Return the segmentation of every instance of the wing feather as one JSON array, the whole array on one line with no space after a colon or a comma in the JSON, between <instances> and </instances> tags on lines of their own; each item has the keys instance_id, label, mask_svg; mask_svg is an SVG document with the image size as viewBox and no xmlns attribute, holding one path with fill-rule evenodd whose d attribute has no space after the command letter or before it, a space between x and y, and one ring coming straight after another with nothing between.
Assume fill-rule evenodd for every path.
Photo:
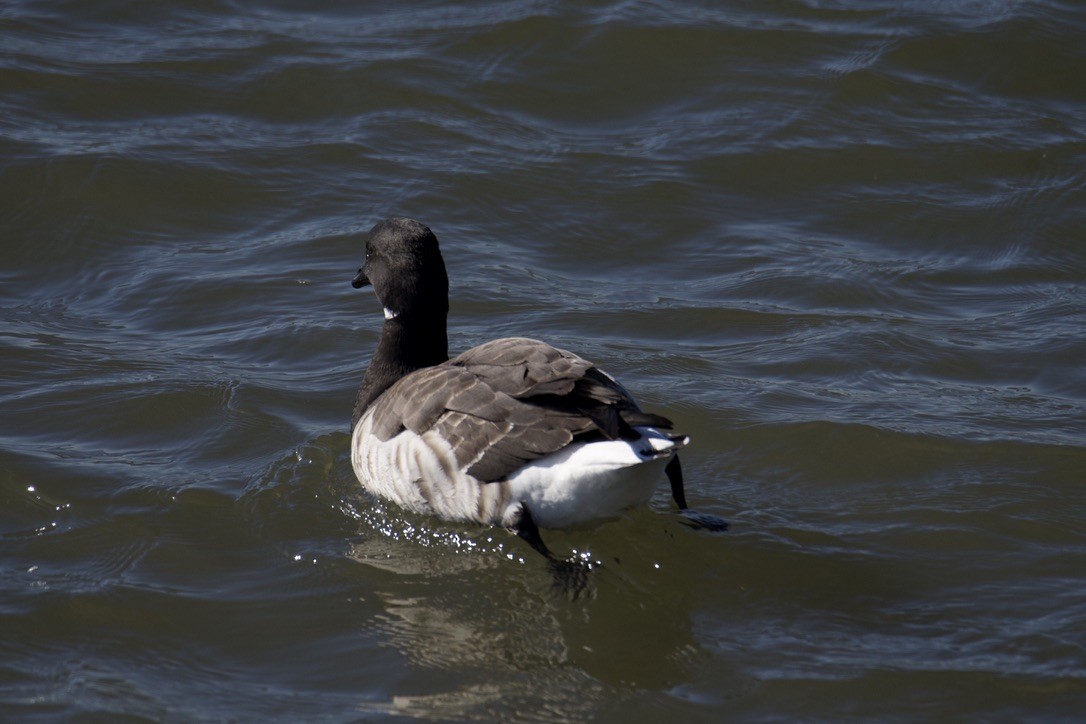
<instances>
[{"instance_id":1,"label":"wing feather","mask_svg":"<svg viewBox=\"0 0 1086 724\"><path fill-rule=\"evenodd\" d=\"M629 437L632 424L670 428L672 423L662 416L642 412L636 402L620 384L576 355L535 340L507 337L480 345L447 362L411 373L390 387L373 405L373 433L385 441L406 428L420 435L432 429L452 445L459 468L483 482L498 481L529 462L565 447L576 439Z\"/></svg>"}]
</instances>

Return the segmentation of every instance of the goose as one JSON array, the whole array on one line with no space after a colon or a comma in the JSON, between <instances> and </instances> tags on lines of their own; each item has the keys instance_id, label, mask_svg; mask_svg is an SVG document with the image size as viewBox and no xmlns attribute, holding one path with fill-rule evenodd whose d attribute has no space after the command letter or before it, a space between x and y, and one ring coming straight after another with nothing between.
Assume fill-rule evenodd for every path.
<instances>
[{"instance_id":1,"label":"goose","mask_svg":"<svg viewBox=\"0 0 1086 724\"><path fill-rule=\"evenodd\" d=\"M384 320L375 351L359 387L353 413L350 450L352 467L363 488L408 510L449 520L504 527L513 531L547 559L558 561L542 540L539 529L561 528L611 516L647 502L663 473L670 481L672 495L680 511L688 512L678 451L689 443L688 436L672 433L673 423L662 415L643 411L627 390L609 374L577 355L533 339L515 337L492 340L449 359L447 335L449 280L436 236L426 225L408 218L389 218L374 225L365 244L365 260L351 284L356 288L371 286L384 310ZM721 529L725 522L695 514L693 526Z\"/></svg>"}]
</instances>

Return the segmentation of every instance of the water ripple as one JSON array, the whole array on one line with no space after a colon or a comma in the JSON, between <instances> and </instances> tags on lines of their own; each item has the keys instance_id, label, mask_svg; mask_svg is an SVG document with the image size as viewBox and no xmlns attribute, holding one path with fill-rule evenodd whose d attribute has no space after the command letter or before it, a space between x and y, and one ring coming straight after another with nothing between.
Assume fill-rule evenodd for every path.
<instances>
[{"instance_id":1,"label":"water ripple","mask_svg":"<svg viewBox=\"0 0 1086 724\"><path fill-rule=\"evenodd\" d=\"M883 719L896 713L977 719L1074 718L1083 708L1081 629L1084 379L1086 150L1082 8L1063 2L596 2L415 3L411 8L334 0L308 5L197 0L128 4L9 2L0 11L0 196L5 200L0 251L0 640L0 702L12 715L156 719L426 717L444 719L707 719L722 711L751 719ZM726 537L686 529L662 487L647 508L589 529L545 532L552 547L594 555L593 596L574 602L554 598L545 566L511 534L407 516L363 495L349 470L347 426L353 394L383 318L374 295L349 288L367 229L389 214L417 216L438 233L450 269L452 350L503 335L534 335L588 356L693 437L683 461L691 503L733 524Z\"/></svg>"}]
</instances>

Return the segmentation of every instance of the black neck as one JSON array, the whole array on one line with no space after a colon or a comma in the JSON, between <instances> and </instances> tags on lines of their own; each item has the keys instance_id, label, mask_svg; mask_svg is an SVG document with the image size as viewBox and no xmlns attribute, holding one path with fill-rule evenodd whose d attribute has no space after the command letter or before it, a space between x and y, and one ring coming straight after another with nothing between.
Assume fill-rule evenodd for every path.
<instances>
[{"instance_id":1,"label":"black neck","mask_svg":"<svg viewBox=\"0 0 1086 724\"><path fill-rule=\"evenodd\" d=\"M402 315L385 321L376 349L358 391L352 421L352 430L366 410L381 394L402 377L416 370L442 363L448 359L448 347L445 315L432 316L428 319L414 317L410 315Z\"/></svg>"}]
</instances>

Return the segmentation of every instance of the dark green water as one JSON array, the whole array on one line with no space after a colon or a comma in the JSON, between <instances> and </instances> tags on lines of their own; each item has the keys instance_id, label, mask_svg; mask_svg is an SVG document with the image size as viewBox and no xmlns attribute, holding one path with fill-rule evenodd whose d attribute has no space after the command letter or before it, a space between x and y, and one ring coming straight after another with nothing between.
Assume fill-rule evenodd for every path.
<instances>
[{"instance_id":1,"label":"dark green water","mask_svg":"<svg viewBox=\"0 0 1086 724\"><path fill-rule=\"evenodd\" d=\"M388 4L357 2L33 2L0 3L0 718L13 721L466 719L532 721L1077 720L1086 707L1086 6L1070 2L530 2ZM733 524L722 536L682 526L663 486L649 507L592 528L547 533L553 549L587 551L605 564L593 574L592 595L573 602L553 594L545 564L509 533L408 516L362 494L346 459L352 398L383 317L373 296L349 288L369 226L393 213L417 217L437 232L451 271L451 349L506 335L536 336L593 359L694 438L684 459L690 503Z\"/></svg>"}]
</instances>

